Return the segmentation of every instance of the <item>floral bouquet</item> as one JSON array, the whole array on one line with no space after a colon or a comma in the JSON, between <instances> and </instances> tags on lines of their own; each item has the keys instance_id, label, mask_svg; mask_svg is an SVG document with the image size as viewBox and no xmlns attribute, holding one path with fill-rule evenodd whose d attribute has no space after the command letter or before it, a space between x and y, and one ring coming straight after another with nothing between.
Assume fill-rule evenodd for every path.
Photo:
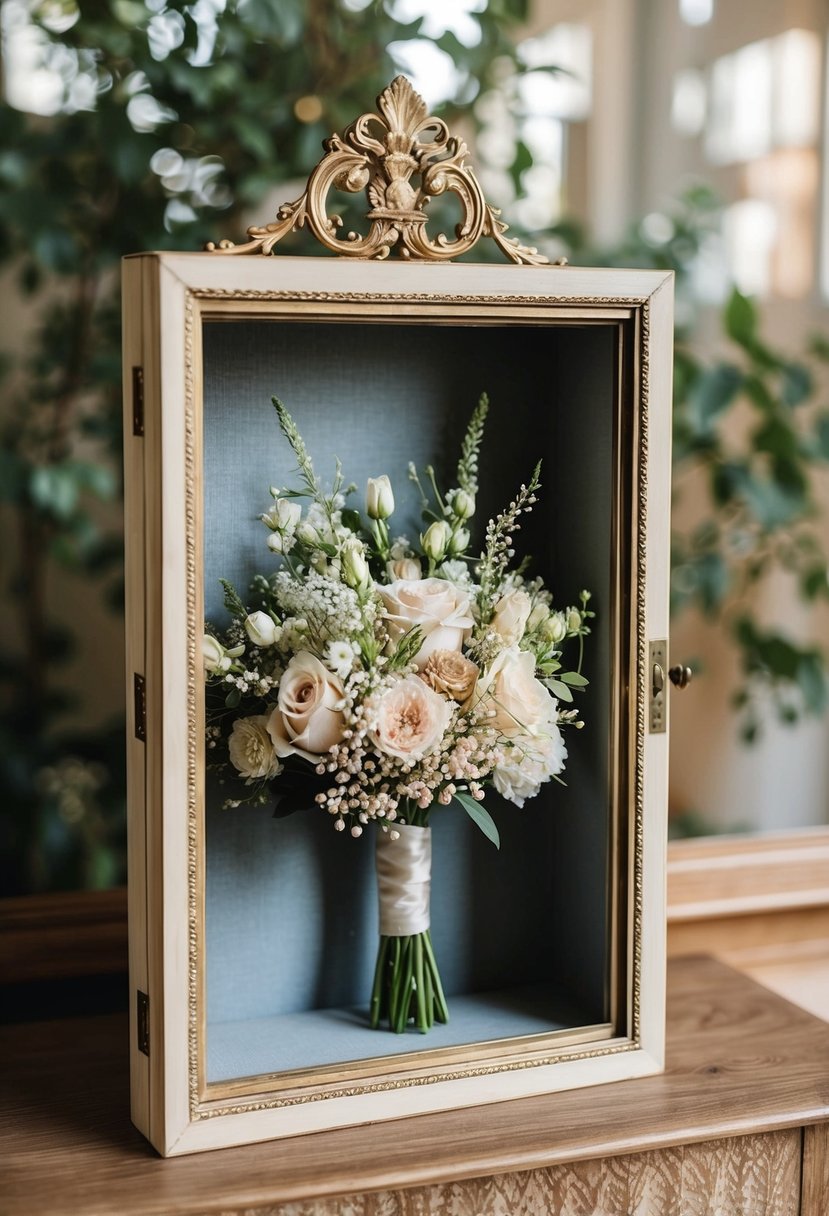
<instances>
[{"instance_id":1,"label":"floral bouquet","mask_svg":"<svg viewBox=\"0 0 829 1216\"><path fill-rule=\"evenodd\" d=\"M540 464L503 512L486 524L483 552L469 554L478 490L478 458L489 402L483 394L466 430L453 488L441 494L433 468L407 471L422 499L423 529L416 541L389 531L396 503L388 475L368 480L364 513L347 504L356 487L345 485L339 460L330 490L323 486L289 410L274 397L280 426L297 459L299 488L271 488L272 507L261 518L276 568L254 578L246 602L228 582L222 582L232 623L222 633L209 626L203 643L208 699L207 736L211 767L241 787L224 807L275 802L277 815L316 805L337 830L359 838L368 824L375 824L381 936L369 1013L373 1028L385 1019L398 1034L413 1022L422 1033L449 1016L430 936L431 815L436 808L458 807L498 847L498 828L483 804L489 786L518 807L562 772L567 755L561 727L580 726L572 695L588 683L581 672L584 637L590 632L589 592L582 591L579 606L555 611L541 580L526 577L526 561L511 569L519 520L538 500ZM579 643L576 667L565 667L562 649L574 639Z\"/></svg>"}]
</instances>

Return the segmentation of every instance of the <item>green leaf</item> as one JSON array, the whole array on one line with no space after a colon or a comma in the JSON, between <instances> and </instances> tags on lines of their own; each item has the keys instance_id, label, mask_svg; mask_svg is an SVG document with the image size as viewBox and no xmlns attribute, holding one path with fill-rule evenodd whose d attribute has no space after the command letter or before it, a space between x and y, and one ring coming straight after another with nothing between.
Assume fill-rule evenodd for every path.
<instances>
[{"instance_id":1,"label":"green leaf","mask_svg":"<svg viewBox=\"0 0 829 1216\"><path fill-rule=\"evenodd\" d=\"M233 688L228 693L225 699L225 706L230 709L236 708L240 704L241 696L239 689Z\"/></svg>"},{"instance_id":2,"label":"green leaf","mask_svg":"<svg viewBox=\"0 0 829 1216\"><path fill-rule=\"evenodd\" d=\"M341 513L342 524L353 532L358 533L362 530L362 522L360 512L353 508L344 508Z\"/></svg>"},{"instance_id":3,"label":"green leaf","mask_svg":"<svg viewBox=\"0 0 829 1216\"><path fill-rule=\"evenodd\" d=\"M724 311L724 321L726 332L735 342L744 347L751 347L756 340L758 319L756 307L752 301L735 288L732 293Z\"/></svg>"},{"instance_id":4,"label":"green leaf","mask_svg":"<svg viewBox=\"0 0 829 1216\"><path fill-rule=\"evenodd\" d=\"M564 672L558 677L562 682L573 687L580 688L586 687L589 683L588 679L579 673L575 672Z\"/></svg>"},{"instance_id":5,"label":"green leaf","mask_svg":"<svg viewBox=\"0 0 829 1216\"><path fill-rule=\"evenodd\" d=\"M713 431L713 424L720 414L731 405L744 382L743 373L736 366L726 363L721 363L705 370L696 378L689 392L686 410L688 421L697 435L710 435Z\"/></svg>"},{"instance_id":6,"label":"green leaf","mask_svg":"<svg viewBox=\"0 0 829 1216\"><path fill-rule=\"evenodd\" d=\"M456 793L453 798L466 812L469 817L486 837L495 844L496 848L500 848L500 838L496 824L489 813L481 804L467 794L461 793Z\"/></svg>"},{"instance_id":7,"label":"green leaf","mask_svg":"<svg viewBox=\"0 0 829 1216\"><path fill-rule=\"evenodd\" d=\"M573 699L572 693L565 683L558 679L554 680L547 680L547 685L554 695L565 702L572 703Z\"/></svg>"},{"instance_id":8,"label":"green leaf","mask_svg":"<svg viewBox=\"0 0 829 1216\"><path fill-rule=\"evenodd\" d=\"M785 364L781 370L782 383L781 394L783 402L789 406L796 406L806 400L811 394L813 390L813 379L810 369L805 365L793 362Z\"/></svg>"}]
</instances>

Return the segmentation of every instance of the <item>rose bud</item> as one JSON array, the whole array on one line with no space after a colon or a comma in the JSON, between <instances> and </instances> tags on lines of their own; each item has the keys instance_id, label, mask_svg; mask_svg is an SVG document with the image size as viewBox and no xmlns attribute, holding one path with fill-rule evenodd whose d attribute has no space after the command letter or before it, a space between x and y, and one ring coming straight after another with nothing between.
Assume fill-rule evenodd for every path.
<instances>
[{"instance_id":1,"label":"rose bud","mask_svg":"<svg viewBox=\"0 0 829 1216\"><path fill-rule=\"evenodd\" d=\"M452 533L449 545L449 553L453 555L461 554L465 552L470 542L470 533L468 529L464 528L460 528Z\"/></svg>"},{"instance_id":2,"label":"rose bud","mask_svg":"<svg viewBox=\"0 0 829 1216\"><path fill-rule=\"evenodd\" d=\"M476 505L475 497L462 489L457 489L449 495L448 500L449 507L453 515L460 521L464 521L470 518L474 514Z\"/></svg>"},{"instance_id":3,"label":"rose bud","mask_svg":"<svg viewBox=\"0 0 829 1216\"><path fill-rule=\"evenodd\" d=\"M263 611L256 611L245 618L244 627L248 637L253 644L262 648L274 645L279 636L279 628L268 614Z\"/></svg>"},{"instance_id":4,"label":"rose bud","mask_svg":"<svg viewBox=\"0 0 829 1216\"><path fill-rule=\"evenodd\" d=\"M365 556L363 543L356 538L352 538L345 542L341 551L341 555L343 578L346 584L355 590L365 590L369 585L371 580L369 568Z\"/></svg>"},{"instance_id":5,"label":"rose bud","mask_svg":"<svg viewBox=\"0 0 829 1216\"><path fill-rule=\"evenodd\" d=\"M448 523L444 521L437 521L432 523L425 533L421 535L421 542L425 555L437 563L446 555L451 539L451 529Z\"/></svg>"},{"instance_id":6,"label":"rose bud","mask_svg":"<svg viewBox=\"0 0 829 1216\"><path fill-rule=\"evenodd\" d=\"M369 478L367 483L366 500L366 511L370 518L376 520L385 520L393 513L395 504L391 483L388 475L382 475L377 478Z\"/></svg>"}]
</instances>

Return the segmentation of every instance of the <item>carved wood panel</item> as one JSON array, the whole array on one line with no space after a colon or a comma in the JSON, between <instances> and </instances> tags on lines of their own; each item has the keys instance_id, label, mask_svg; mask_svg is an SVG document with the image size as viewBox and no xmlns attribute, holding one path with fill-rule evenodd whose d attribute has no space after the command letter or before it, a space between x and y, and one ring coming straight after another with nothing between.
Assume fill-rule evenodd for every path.
<instances>
[{"instance_id":1,"label":"carved wood panel","mask_svg":"<svg viewBox=\"0 0 829 1216\"><path fill-rule=\"evenodd\" d=\"M588 1161L442 1185L223 1212L220 1216L800 1216L801 1131L795 1130L713 1141L621 1157ZM826 1216L827 1208L817 1206L804 1210L804 1216Z\"/></svg>"}]
</instances>

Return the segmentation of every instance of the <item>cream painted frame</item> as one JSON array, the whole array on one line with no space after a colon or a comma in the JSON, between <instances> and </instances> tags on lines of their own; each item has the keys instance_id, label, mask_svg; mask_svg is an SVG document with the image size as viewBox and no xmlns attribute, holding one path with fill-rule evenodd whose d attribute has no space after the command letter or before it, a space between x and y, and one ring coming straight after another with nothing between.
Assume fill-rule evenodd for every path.
<instances>
[{"instance_id":1,"label":"cream painted frame","mask_svg":"<svg viewBox=\"0 0 829 1216\"><path fill-rule=\"evenodd\" d=\"M127 519L127 682L131 693L136 672L146 680L146 743L136 736L136 706L130 698L128 741L132 1119L163 1155L170 1155L630 1078L662 1069L664 1048L665 876L668 735L646 733L647 642L668 635L672 282L666 273L461 264L440 266L314 258L218 258L203 254L139 255L124 261L124 378ZM414 316L426 309L473 321L489 314L516 323L543 310L552 321L628 321L636 335L632 353L636 501L630 504L630 549L635 555L630 715L624 760L636 771L636 807L630 807L627 873L612 877L628 887L626 923L619 926L625 979L619 1016L627 1031L612 1038L600 1027L595 1037L521 1048L463 1067L391 1069L387 1075L343 1078L342 1083L213 1099L205 1093L199 1073L203 972L199 952L199 903L203 889L197 746L203 723L197 643L201 633L197 555L200 551L200 319L203 312L263 316L284 308L305 319L323 318L342 308L375 314L384 308ZM134 367L143 368L143 435L134 431ZM148 994L149 1055L139 1049L138 992Z\"/></svg>"}]
</instances>

